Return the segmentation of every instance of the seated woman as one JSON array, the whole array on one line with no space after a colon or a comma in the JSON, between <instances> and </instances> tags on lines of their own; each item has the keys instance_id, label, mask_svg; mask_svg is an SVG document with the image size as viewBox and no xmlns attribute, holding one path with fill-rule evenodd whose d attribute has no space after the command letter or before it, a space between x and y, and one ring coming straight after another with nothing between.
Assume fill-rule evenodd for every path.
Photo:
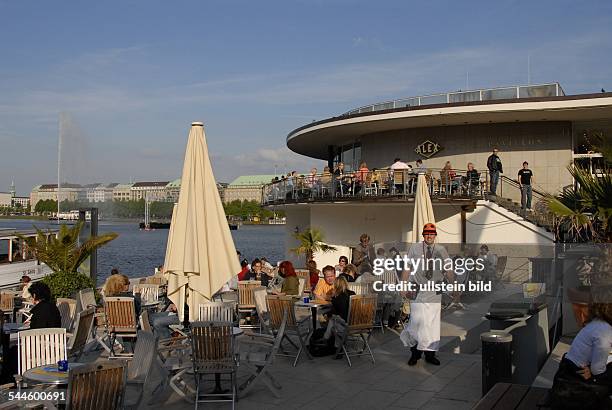
<instances>
[{"instance_id":1,"label":"seated woman","mask_svg":"<svg viewBox=\"0 0 612 410\"><path fill-rule=\"evenodd\" d=\"M262 271L262 262L257 258L252 261L251 266L251 270L244 276L245 280L253 280L260 281L262 286L267 287L269 283L272 278Z\"/></svg>"},{"instance_id":2,"label":"seated woman","mask_svg":"<svg viewBox=\"0 0 612 410\"><path fill-rule=\"evenodd\" d=\"M343 278L348 282L355 282L358 277L357 270L356 266L352 264L349 264L345 266L344 271L338 276Z\"/></svg>"},{"instance_id":3,"label":"seated woman","mask_svg":"<svg viewBox=\"0 0 612 410\"><path fill-rule=\"evenodd\" d=\"M307 262L306 266L309 272L309 283L304 286L311 290L316 286L316 285L319 279L320 272L317 268L317 266L316 261L312 260L311 260Z\"/></svg>"},{"instance_id":4,"label":"seated woman","mask_svg":"<svg viewBox=\"0 0 612 410\"><path fill-rule=\"evenodd\" d=\"M31 308L30 312L32 316L29 321L30 325L30 329L51 328L61 328L61 315L56 305L51 302L51 292L48 286L44 283L40 282L36 282L29 286L29 292L32 297L34 306Z\"/></svg>"},{"instance_id":5,"label":"seated woman","mask_svg":"<svg viewBox=\"0 0 612 410\"><path fill-rule=\"evenodd\" d=\"M348 258L345 256L343 255L339 257L339 261L337 265L335 265L336 273L337 276L344 272L345 267L348 265Z\"/></svg>"},{"instance_id":6,"label":"seated woman","mask_svg":"<svg viewBox=\"0 0 612 410\"><path fill-rule=\"evenodd\" d=\"M290 261L283 261L279 267L279 275L284 279L282 285L281 290L281 294L288 295L299 296L299 280L292 264Z\"/></svg>"},{"instance_id":7,"label":"seated woman","mask_svg":"<svg viewBox=\"0 0 612 410\"><path fill-rule=\"evenodd\" d=\"M608 357L612 348L612 293L610 289L606 290L598 289L593 296L594 302L589 305L589 320L585 327L579 332L573 341L569 351L563 358L555 375L551 392L551 408L560 409L589 408L612 409L612 401L609 396L612 392L612 363L608 363Z\"/></svg>"},{"instance_id":8,"label":"seated woman","mask_svg":"<svg viewBox=\"0 0 612 410\"><path fill-rule=\"evenodd\" d=\"M350 305L350 296L355 294L354 292L348 289L348 283L345 278L341 276L334 281L333 294L331 301L332 307L329 313L329 319L324 338L329 340L333 335L334 339L334 343L338 354L343 344L343 338L347 324ZM337 355L337 359L341 357L341 355Z\"/></svg>"},{"instance_id":9,"label":"seated woman","mask_svg":"<svg viewBox=\"0 0 612 410\"><path fill-rule=\"evenodd\" d=\"M126 275L120 274L109 276L106 282L104 288L104 297L130 297L134 299L135 312L137 319L140 315L141 309L141 297L139 293L135 294L129 292L130 283L129 279Z\"/></svg>"}]
</instances>

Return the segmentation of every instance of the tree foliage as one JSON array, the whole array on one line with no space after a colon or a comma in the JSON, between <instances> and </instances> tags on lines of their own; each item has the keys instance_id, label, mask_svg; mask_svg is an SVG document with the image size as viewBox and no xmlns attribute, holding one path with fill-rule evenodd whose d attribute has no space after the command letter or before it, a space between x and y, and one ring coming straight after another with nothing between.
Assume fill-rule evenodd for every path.
<instances>
[{"instance_id":1,"label":"tree foliage","mask_svg":"<svg viewBox=\"0 0 612 410\"><path fill-rule=\"evenodd\" d=\"M55 272L76 272L82 263L92 254L94 250L102 246L115 239L118 235L113 232L89 238L83 243L79 245L79 235L83 226L83 222L78 222L71 227L67 225L61 225L57 236L50 234L36 227L37 237L26 237L18 235L21 239L25 240L27 247L33 252L37 259L46 264Z\"/></svg>"},{"instance_id":2,"label":"tree foliage","mask_svg":"<svg viewBox=\"0 0 612 410\"><path fill-rule=\"evenodd\" d=\"M298 232L293 235L299 242L299 246L295 248L290 249L291 252L299 256L304 254L307 262L313 259L315 252L321 252L325 253L335 251L335 247L328 245L324 242L324 234L318 228L309 228L303 231Z\"/></svg>"}]
</instances>

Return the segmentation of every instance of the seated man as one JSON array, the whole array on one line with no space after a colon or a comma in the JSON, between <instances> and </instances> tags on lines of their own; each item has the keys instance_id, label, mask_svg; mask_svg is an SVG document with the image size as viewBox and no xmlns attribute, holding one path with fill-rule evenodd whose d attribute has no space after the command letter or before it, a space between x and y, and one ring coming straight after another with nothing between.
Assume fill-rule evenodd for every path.
<instances>
[{"instance_id":1,"label":"seated man","mask_svg":"<svg viewBox=\"0 0 612 410\"><path fill-rule=\"evenodd\" d=\"M336 278L335 269L332 265L328 265L323 268L323 278L319 279L317 283L313 292L316 299L320 299L330 301L333 295L334 287L334 282Z\"/></svg>"}]
</instances>

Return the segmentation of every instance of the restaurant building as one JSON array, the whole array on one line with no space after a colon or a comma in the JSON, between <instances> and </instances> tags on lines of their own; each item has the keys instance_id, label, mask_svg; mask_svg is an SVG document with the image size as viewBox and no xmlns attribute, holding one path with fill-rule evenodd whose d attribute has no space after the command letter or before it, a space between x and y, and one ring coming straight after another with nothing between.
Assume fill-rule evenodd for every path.
<instances>
[{"instance_id":1,"label":"restaurant building","mask_svg":"<svg viewBox=\"0 0 612 410\"><path fill-rule=\"evenodd\" d=\"M594 141L597 136L612 134L612 93L567 95L558 83L538 85L517 86L454 92L408 98L373 104L297 128L287 136L286 145L294 152L327 162L332 169L341 161L348 171L355 171L363 161L369 170L389 168L397 157L416 168L416 159L422 160L426 168L438 229L438 240L443 243L520 243L548 245L554 241L554 236L545 218L542 200L547 193L555 194L574 183L567 167L574 162L588 167L595 175L603 169L601 154L594 151ZM297 195L295 189L288 195L286 186L264 187L264 204L283 207L286 212L288 232L298 231L310 226L323 229L327 242L340 248L338 252L321 256L320 264L337 261L338 254L349 252L345 244L357 244L360 233L367 232L375 243L408 242L411 235L414 198L410 191L399 194L389 182L385 190L364 189L352 195L336 195L336 188ZM526 214L516 209L515 202L521 201L516 175L526 160L534 175L534 211ZM479 173L478 189L466 193L459 178L457 189L445 189L441 170L449 160L458 177L465 174L468 162L472 162ZM497 189L497 197L488 196L487 159L494 148L498 148L504 171ZM287 235L287 249L296 246L291 235Z\"/></svg>"}]
</instances>

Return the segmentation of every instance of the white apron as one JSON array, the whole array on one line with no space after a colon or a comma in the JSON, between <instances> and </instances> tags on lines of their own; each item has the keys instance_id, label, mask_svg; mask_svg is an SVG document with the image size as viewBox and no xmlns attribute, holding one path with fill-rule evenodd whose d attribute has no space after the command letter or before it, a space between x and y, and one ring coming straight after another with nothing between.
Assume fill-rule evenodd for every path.
<instances>
[{"instance_id":1,"label":"white apron","mask_svg":"<svg viewBox=\"0 0 612 410\"><path fill-rule=\"evenodd\" d=\"M413 301L410 306L411 310L409 322L405 325L403 330L400 335L400 339L407 348L416 345L418 350L427 351L436 351L439 349L440 335L441 302L436 302L430 303Z\"/></svg>"}]
</instances>

